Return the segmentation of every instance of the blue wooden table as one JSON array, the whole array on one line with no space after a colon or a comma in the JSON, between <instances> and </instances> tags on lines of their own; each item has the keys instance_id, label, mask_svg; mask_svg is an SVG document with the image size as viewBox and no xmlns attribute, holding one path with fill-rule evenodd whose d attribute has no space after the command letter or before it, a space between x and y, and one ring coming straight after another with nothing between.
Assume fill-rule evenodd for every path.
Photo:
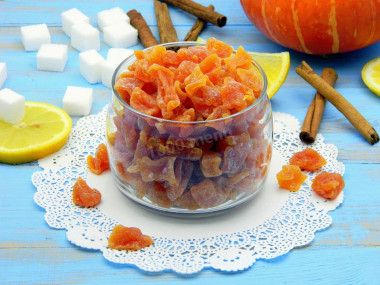
<instances>
[{"instance_id":1,"label":"blue wooden table","mask_svg":"<svg viewBox=\"0 0 380 285\"><path fill-rule=\"evenodd\" d=\"M346 183L344 203L331 214L333 222L330 228L317 233L311 244L294 250L287 254L271 260L259 260L249 269L239 273L229 274L207 269L195 275L183 277L171 272L152 274L144 272L132 266L117 265L106 261L99 252L80 249L66 240L65 231L50 229L44 220L44 210L38 207L33 200L35 189L31 181L31 175L40 169L36 162L14 166L0 164L0 283L7 284L93 283L128 284L142 283L171 284L182 282L199 284L380 284L380 143L371 147L335 107L327 103L320 131L327 143L335 144L339 151L338 160L345 164L346 170L344 177ZM103 0L74 1L12 0L0 2L0 62L7 62L8 78L4 86L24 95L26 100L46 102L61 107L64 93L67 85L94 87L94 101L91 113L98 114L110 99L111 91L100 84L90 85L79 74L78 51L69 48L69 59L64 72L60 73L36 71L35 52L25 52L20 39L20 26L43 23L48 25L54 43L70 44L69 39L63 32L61 26L61 12L76 7L90 17L92 24L96 25L97 12L117 6L125 10L136 9L144 15L154 34L159 37L152 0L107 1ZM359 51L325 57L307 55L290 51L291 65L289 74L283 86L272 100L273 110L288 113L302 121L314 93L313 89L294 72L302 60L306 60L318 74L326 66L336 69L339 75L336 87L369 121L380 132L380 98L368 90L362 81L360 73L365 63L380 55L380 42ZM248 51L269 52L282 52L286 49L268 40L247 19L238 0L225 1L199 0L203 5L214 4L215 9L228 17L228 24L223 29L208 24L201 36L205 38L213 36L234 46L243 45ZM180 39L184 37L194 21L194 17L170 6L170 13ZM102 42L100 53L105 57L109 48ZM132 48L140 49L141 45Z\"/></svg>"}]
</instances>

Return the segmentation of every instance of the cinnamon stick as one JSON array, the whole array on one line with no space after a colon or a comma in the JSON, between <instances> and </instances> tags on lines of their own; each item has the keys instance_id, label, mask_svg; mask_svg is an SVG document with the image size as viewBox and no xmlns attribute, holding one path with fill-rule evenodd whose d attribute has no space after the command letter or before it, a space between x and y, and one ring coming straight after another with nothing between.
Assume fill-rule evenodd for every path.
<instances>
[{"instance_id":1,"label":"cinnamon stick","mask_svg":"<svg viewBox=\"0 0 380 285\"><path fill-rule=\"evenodd\" d=\"M302 126L300 134L300 139L305 143L310 144L314 142L318 132L319 126L321 121L325 106L326 99L318 92L317 92L314 97L309 107ZM334 85L338 77L336 71L330 68L324 68L320 77L324 80L331 86L335 86Z\"/></svg>"},{"instance_id":2,"label":"cinnamon stick","mask_svg":"<svg viewBox=\"0 0 380 285\"><path fill-rule=\"evenodd\" d=\"M134 9L127 12L128 17L129 15L131 25L135 28L137 29L140 40L144 48L150 47L159 44L145 20L141 14Z\"/></svg>"},{"instance_id":3,"label":"cinnamon stick","mask_svg":"<svg viewBox=\"0 0 380 285\"><path fill-rule=\"evenodd\" d=\"M296 68L296 72L306 81L311 85L322 95L334 105L351 123L362 135L371 145L376 144L379 140L379 136L374 128L370 124L344 97L325 81L315 73L311 67L304 61L303 61L301 65Z\"/></svg>"},{"instance_id":4,"label":"cinnamon stick","mask_svg":"<svg viewBox=\"0 0 380 285\"><path fill-rule=\"evenodd\" d=\"M156 0L154 0L154 6L157 22L159 34L161 42L161 43L178 42L178 39L176 31L171 20L167 4Z\"/></svg>"},{"instance_id":5,"label":"cinnamon stick","mask_svg":"<svg viewBox=\"0 0 380 285\"><path fill-rule=\"evenodd\" d=\"M206 7L193 1L189 0L161 0L169 4L177 7L191 14L196 16L206 22L212 23L213 24L219 27L222 27L226 25L227 21L227 17L215 11L211 11Z\"/></svg>"},{"instance_id":6,"label":"cinnamon stick","mask_svg":"<svg viewBox=\"0 0 380 285\"><path fill-rule=\"evenodd\" d=\"M192 27L186 35L184 39L184 41L196 41L199 35L203 29L206 23L202 20L203 19L198 18L197 19ZM210 11L214 10L214 6L213 5L209 5L208 8Z\"/></svg>"}]
</instances>

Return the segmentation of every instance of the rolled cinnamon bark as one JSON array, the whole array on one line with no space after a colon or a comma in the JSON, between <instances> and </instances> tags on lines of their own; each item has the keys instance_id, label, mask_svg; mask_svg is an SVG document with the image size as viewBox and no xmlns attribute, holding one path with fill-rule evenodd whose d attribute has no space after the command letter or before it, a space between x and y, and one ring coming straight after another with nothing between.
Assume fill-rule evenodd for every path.
<instances>
[{"instance_id":1,"label":"rolled cinnamon bark","mask_svg":"<svg viewBox=\"0 0 380 285\"><path fill-rule=\"evenodd\" d=\"M177 7L191 14L192 14L205 21L213 24L219 27L222 27L226 25L227 21L227 17L215 11L211 11L206 7L193 1L189 0L161 0L169 4Z\"/></svg>"},{"instance_id":2,"label":"rolled cinnamon bark","mask_svg":"<svg viewBox=\"0 0 380 285\"><path fill-rule=\"evenodd\" d=\"M362 135L371 145L376 144L379 140L379 136L376 131L364 117L358 112L356 108L351 105L344 97L325 81L315 73L311 67L304 61L303 61L301 65L296 68L296 72L306 81L311 85L340 111L351 123Z\"/></svg>"},{"instance_id":3,"label":"rolled cinnamon bark","mask_svg":"<svg viewBox=\"0 0 380 285\"><path fill-rule=\"evenodd\" d=\"M138 30L138 35L142 44L145 48L160 44L159 43L155 38L151 30L147 24L145 20L140 13L134 9L127 12L128 17L129 15L131 25Z\"/></svg>"},{"instance_id":4,"label":"rolled cinnamon bark","mask_svg":"<svg viewBox=\"0 0 380 285\"><path fill-rule=\"evenodd\" d=\"M154 0L154 6L157 22L160 39L161 43L178 42L178 39L176 31L171 20L171 18L168 9L167 4L156 0Z\"/></svg>"},{"instance_id":5,"label":"rolled cinnamon bark","mask_svg":"<svg viewBox=\"0 0 380 285\"><path fill-rule=\"evenodd\" d=\"M202 20L203 19L198 18L190 30L187 34L184 39L184 41L196 41L199 35L203 29L206 23ZM209 4L208 9L213 10L214 10L214 6Z\"/></svg>"},{"instance_id":6,"label":"rolled cinnamon bark","mask_svg":"<svg viewBox=\"0 0 380 285\"><path fill-rule=\"evenodd\" d=\"M309 107L302 126L300 134L300 139L305 143L310 144L314 142L317 135L320 124L323 114L326 100L318 91L314 97ZM331 86L335 86L334 85L338 77L336 71L330 68L324 68L320 77L324 80Z\"/></svg>"}]
</instances>

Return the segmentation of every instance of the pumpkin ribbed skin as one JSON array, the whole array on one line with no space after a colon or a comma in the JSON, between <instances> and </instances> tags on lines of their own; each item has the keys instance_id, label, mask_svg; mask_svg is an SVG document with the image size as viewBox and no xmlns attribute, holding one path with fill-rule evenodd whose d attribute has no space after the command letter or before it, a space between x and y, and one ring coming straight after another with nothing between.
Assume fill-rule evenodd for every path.
<instances>
[{"instance_id":1,"label":"pumpkin ribbed skin","mask_svg":"<svg viewBox=\"0 0 380 285\"><path fill-rule=\"evenodd\" d=\"M352 51L365 47L380 40L380 0L240 0L242 6L247 16L250 20L262 33L275 42L286 47L309 54L328 54Z\"/></svg>"}]
</instances>

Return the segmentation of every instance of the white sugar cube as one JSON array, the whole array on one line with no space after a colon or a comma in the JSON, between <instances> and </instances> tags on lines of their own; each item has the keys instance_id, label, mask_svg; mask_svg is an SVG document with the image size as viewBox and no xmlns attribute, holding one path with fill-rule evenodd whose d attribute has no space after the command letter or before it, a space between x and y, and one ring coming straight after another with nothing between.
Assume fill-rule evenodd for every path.
<instances>
[{"instance_id":1,"label":"white sugar cube","mask_svg":"<svg viewBox=\"0 0 380 285\"><path fill-rule=\"evenodd\" d=\"M37 70L54 71L63 71L65 67L68 57L68 49L67 45L59 44L43 44L37 54Z\"/></svg>"},{"instance_id":2,"label":"white sugar cube","mask_svg":"<svg viewBox=\"0 0 380 285\"><path fill-rule=\"evenodd\" d=\"M46 24L36 24L38 25L34 25L24 26L20 28L21 34L21 40L24 46L25 51L36 51L40 48L42 44L50 44L51 42L51 38L50 33Z\"/></svg>"},{"instance_id":3,"label":"white sugar cube","mask_svg":"<svg viewBox=\"0 0 380 285\"><path fill-rule=\"evenodd\" d=\"M11 124L16 124L20 122L24 118L25 110L25 101L23 96L7 88L3 88L5 89L0 90L0 120L4 121Z\"/></svg>"},{"instance_id":4,"label":"white sugar cube","mask_svg":"<svg viewBox=\"0 0 380 285\"><path fill-rule=\"evenodd\" d=\"M137 44L138 42L138 34L137 30L130 25L126 23L119 23L111 25L105 27L103 31L104 33L104 42L108 45L112 47L119 48L126 48Z\"/></svg>"},{"instance_id":5,"label":"white sugar cube","mask_svg":"<svg viewBox=\"0 0 380 285\"><path fill-rule=\"evenodd\" d=\"M72 28L71 35L71 43L72 47L80 51L86 51L92 49L94 49L98 51L100 50L100 35L98 30L89 24L87 23L77 23L79 24L75 24Z\"/></svg>"},{"instance_id":6,"label":"white sugar cube","mask_svg":"<svg viewBox=\"0 0 380 285\"><path fill-rule=\"evenodd\" d=\"M130 19L129 18L123 10L119 7L114 7L114 8L106 10L99 12L97 16L98 20L98 25L101 31L107 26L121 22L127 23L129 24L130 23Z\"/></svg>"},{"instance_id":7,"label":"white sugar cube","mask_svg":"<svg viewBox=\"0 0 380 285\"><path fill-rule=\"evenodd\" d=\"M63 31L67 34L65 35L71 36L72 25L83 22L85 23L89 23L89 17L84 14L76 8L73 8L66 11L61 14L62 24Z\"/></svg>"},{"instance_id":8,"label":"white sugar cube","mask_svg":"<svg viewBox=\"0 0 380 285\"><path fill-rule=\"evenodd\" d=\"M72 86L68 86L66 90L65 94L63 98L63 108L69 115L74 116L85 116L89 114L92 106L93 98L93 88L88 88Z\"/></svg>"},{"instance_id":9,"label":"white sugar cube","mask_svg":"<svg viewBox=\"0 0 380 285\"><path fill-rule=\"evenodd\" d=\"M90 83L92 84L101 82L101 71L102 65L104 61L103 57L95 50L90 50L83 52L79 53L79 58L80 72L83 77Z\"/></svg>"},{"instance_id":10,"label":"white sugar cube","mask_svg":"<svg viewBox=\"0 0 380 285\"><path fill-rule=\"evenodd\" d=\"M111 48L108 50L107 57L107 61L119 61L120 63L128 57L134 54L134 50L130 49L120 48Z\"/></svg>"},{"instance_id":11,"label":"white sugar cube","mask_svg":"<svg viewBox=\"0 0 380 285\"><path fill-rule=\"evenodd\" d=\"M114 73L116 69L120 63L119 61L108 61L108 60L104 62L101 69L101 74L102 84L107 87L110 88L112 88L112 78Z\"/></svg>"},{"instance_id":12,"label":"white sugar cube","mask_svg":"<svg viewBox=\"0 0 380 285\"><path fill-rule=\"evenodd\" d=\"M6 63L4 62L0 62L0 88L2 87L7 78L7 76Z\"/></svg>"}]
</instances>

